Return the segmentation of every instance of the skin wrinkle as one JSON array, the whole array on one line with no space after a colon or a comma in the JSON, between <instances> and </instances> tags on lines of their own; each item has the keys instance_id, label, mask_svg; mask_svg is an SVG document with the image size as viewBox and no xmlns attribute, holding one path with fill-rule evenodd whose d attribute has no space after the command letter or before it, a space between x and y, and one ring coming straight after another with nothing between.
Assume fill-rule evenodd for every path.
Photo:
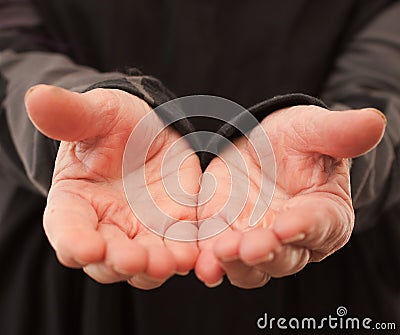
<instances>
[{"instance_id":1,"label":"skin wrinkle","mask_svg":"<svg viewBox=\"0 0 400 335\"><path fill-rule=\"evenodd\" d=\"M160 152L164 152L164 146L168 143L169 139L166 135L164 131L161 132L160 131L152 142L146 153L146 163L147 163L151 162L154 158L158 159L160 157L157 157ZM143 136L147 138L149 134L153 134L155 129L155 124L151 124L150 127L154 127L146 133L149 133Z\"/></svg>"},{"instance_id":2,"label":"skin wrinkle","mask_svg":"<svg viewBox=\"0 0 400 335\"><path fill-rule=\"evenodd\" d=\"M266 265L270 267L281 262L280 258L287 259L282 253L286 254L291 253L293 259L297 258L298 260L294 262L296 266L295 266L297 270L293 270L288 272L287 269L289 266L292 270L293 265L287 266L278 273L275 271L270 271L271 277L276 278L280 278L299 271L303 268L310 262L312 251L305 247L300 246L295 243L291 243L287 245L280 244L280 246L275 252L276 253L274 259L266 264L262 263L254 266L264 268ZM276 235L275 231L271 230L277 240L280 241L279 235Z\"/></svg>"},{"instance_id":3,"label":"skin wrinkle","mask_svg":"<svg viewBox=\"0 0 400 335\"><path fill-rule=\"evenodd\" d=\"M291 119L288 126L291 129L284 134L289 137L290 141L289 143L296 143L296 145L303 148L307 148L310 138L315 138L317 133L315 129L314 130L311 128L316 126L312 124L314 123L305 124L304 120L300 119Z\"/></svg>"},{"instance_id":4,"label":"skin wrinkle","mask_svg":"<svg viewBox=\"0 0 400 335\"><path fill-rule=\"evenodd\" d=\"M318 245L318 247L314 247L310 246L310 250L312 253L313 261L319 261L327 257L336 251L344 245L350 238L353 227L354 217L350 218L346 216L347 211L341 210L340 212L342 217L345 213L345 218L340 219L336 219L336 223L332 223L326 226L326 229L323 234L320 234L317 240L313 242L314 245ZM336 212L329 216L337 218L338 212ZM340 222L348 222L353 224L336 224ZM338 200L332 197L331 201L335 202ZM325 215L321 213L322 216L320 221L324 219ZM332 211L332 207L329 207L329 210ZM335 207L336 209L339 207Z\"/></svg>"},{"instance_id":5,"label":"skin wrinkle","mask_svg":"<svg viewBox=\"0 0 400 335\"><path fill-rule=\"evenodd\" d=\"M146 181L149 185L154 184L155 184L172 175L173 176L177 171L173 170L169 171L169 173L161 175L161 163L156 166L155 165L149 163L151 163L151 159L149 160L146 159L145 167L145 171L148 166L152 167L153 169L148 172L145 172L147 178L149 178L153 176L153 175L157 175L151 179L146 179ZM193 167L187 164L182 164L180 167L178 172L184 171L186 169L190 169ZM153 157L158 159L158 155L161 154L165 154L165 150L161 150L163 151L154 154ZM185 151L185 152L189 152L190 150L188 147ZM186 157L188 158L185 159L192 159L193 161L193 158Z\"/></svg>"},{"instance_id":6,"label":"skin wrinkle","mask_svg":"<svg viewBox=\"0 0 400 335\"><path fill-rule=\"evenodd\" d=\"M298 191L300 190L291 190L292 188L288 183L286 179L286 176L284 172L283 173L280 171L287 171L288 169L287 165L289 161L290 160L286 156L281 158L280 163L277 164L277 172L276 172L278 176L283 175L281 178L276 178L276 186L278 187L282 190L288 195L288 199L293 197L300 192Z\"/></svg>"},{"instance_id":7,"label":"skin wrinkle","mask_svg":"<svg viewBox=\"0 0 400 335\"><path fill-rule=\"evenodd\" d=\"M191 168L188 164L181 164L179 168L178 175L178 180L179 184L181 187L182 191L186 193L190 198L194 196L196 197L195 201L196 205L198 202L198 198L200 191L201 186L200 179L199 177L199 181L197 184L197 189L192 192L190 189L190 191L185 189L182 185L183 184L181 176L182 174L181 172ZM185 160L192 159L194 159L190 157L196 157L196 160L198 160L193 151L191 154L191 155L186 157ZM189 151L190 149L186 150Z\"/></svg>"},{"instance_id":8,"label":"skin wrinkle","mask_svg":"<svg viewBox=\"0 0 400 335\"><path fill-rule=\"evenodd\" d=\"M103 111L100 119L99 119L95 113L91 113L92 119L92 123L96 123L100 120L102 124L106 126L102 129L107 129L107 132L101 134L101 137L107 137L116 127L118 123L127 122L121 116L121 110L124 106L119 95L115 94L114 90L102 89L97 89L100 96L95 102L96 109ZM82 94L82 96L86 95L90 98L92 98L90 94L93 93L90 91ZM98 138L98 136L94 138Z\"/></svg>"},{"instance_id":9,"label":"skin wrinkle","mask_svg":"<svg viewBox=\"0 0 400 335\"><path fill-rule=\"evenodd\" d=\"M70 186L63 186L63 182L62 180L57 183L56 187L60 192L62 188L63 191L75 197L77 196L84 200L89 202L90 204L103 203L101 207L96 206L94 209L97 214L97 221L96 230L98 230L100 225L105 224L112 224L116 226L123 232L131 239L135 236L138 229L137 224L134 224L132 219L134 214L129 211L122 216L126 218L121 221L121 215L120 213L124 206L120 205L116 206L115 197L111 194L102 195L103 201L99 200L98 192L89 192L90 195L91 193L91 197L88 201L82 194L70 191ZM127 205L125 197L122 200L125 205ZM88 180L83 180L83 186ZM121 222L125 223L125 226L119 223ZM95 189L97 185L93 184L93 186ZM86 191L86 187L82 189ZM110 192L113 193L114 189ZM119 219L114 219L116 217Z\"/></svg>"},{"instance_id":10,"label":"skin wrinkle","mask_svg":"<svg viewBox=\"0 0 400 335\"><path fill-rule=\"evenodd\" d=\"M54 196L54 195L51 191L48 196L49 201L51 198L52 206L50 207L48 207L50 213L54 213L56 212L55 208L58 208L56 200L57 202L58 197ZM64 191L71 196L75 198L79 198L82 202L83 201L87 203L90 203L87 199L83 197L78 193L71 193L67 187ZM96 224L96 228L97 230L97 226ZM63 201L62 199L61 203ZM85 218L86 220L86 217Z\"/></svg>"},{"instance_id":11,"label":"skin wrinkle","mask_svg":"<svg viewBox=\"0 0 400 335\"><path fill-rule=\"evenodd\" d=\"M89 151L84 152L82 157L78 157L80 150L77 145L75 148L75 154L80 164L82 164L89 172L94 174L99 178L104 181L109 178L102 176L107 169L109 164L104 164L104 168L96 167L96 169L90 166L90 160L94 160L96 161L101 160L105 161L110 160L113 155L114 148L105 148L103 145L101 152L94 153ZM108 175L112 174L110 170L107 174ZM123 172L119 171L120 175ZM122 165L122 159L121 162ZM117 176L120 177L122 176Z\"/></svg>"},{"instance_id":12,"label":"skin wrinkle","mask_svg":"<svg viewBox=\"0 0 400 335\"><path fill-rule=\"evenodd\" d=\"M58 153L57 163L58 161L62 162L66 160L67 155L74 160L74 161L67 165L62 165L56 169L53 177L52 186L59 182L65 180L71 179L73 176L68 174L67 171L73 170L75 165L82 164L83 167L88 177L73 178L79 180L84 180L89 182L94 183L101 181L105 182L110 180L102 175L94 171L83 161L79 159L76 155L76 141L70 144L65 142L61 144ZM89 176L94 174L97 178L89 177ZM73 148L67 148L71 146ZM65 149L63 148L65 144Z\"/></svg>"},{"instance_id":13,"label":"skin wrinkle","mask_svg":"<svg viewBox=\"0 0 400 335\"><path fill-rule=\"evenodd\" d=\"M109 195L102 195L98 201L100 203L102 199L103 205L97 209L98 219L99 224L112 224L118 227L125 233L127 233L132 230L131 225L133 224L129 224L129 227L125 227L118 222L119 221L126 222L131 220L120 220L121 215L120 211L122 206L116 204L115 200L112 196L110 201ZM123 216L130 217L130 211L126 214L125 212ZM91 202L97 202L96 200ZM95 197L98 198L97 194ZM118 220L115 219L117 216Z\"/></svg>"}]
</instances>

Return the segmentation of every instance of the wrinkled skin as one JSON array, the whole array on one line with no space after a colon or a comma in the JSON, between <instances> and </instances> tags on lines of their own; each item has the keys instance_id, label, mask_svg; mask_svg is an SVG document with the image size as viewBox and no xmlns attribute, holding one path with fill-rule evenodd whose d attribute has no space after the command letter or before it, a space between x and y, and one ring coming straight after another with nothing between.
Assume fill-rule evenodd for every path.
<instances>
[{"instance_id":1,"label":"wrinkled skin","mask_svg":"<svg viewBox=\"0 0 400 335\"><path fill-rule=\"evenodd\" d=\"M126 200L122 179L122 159L126 143L132 131L142 117L152 111L145 102L122 91L99 89L82 94L74 93L56 87L40 85L30 90L25 98L28 114L37 128L47 136L61 141L43 222L46 234L61 263L69 267L82 268L89 276L102 283L125 281L138 288L149 289L159 286L175 273L184 274L194 268L199 279L209 286L218 285L225 274L233 285L246 288L263 286L271 277L280 277L297 272L309 262L321 260L343 246L350 237L354 222L350 191L348 158L360 155L375 147L382 137L386 121L382 114L373 109L356 111L332 112L313 106L298 106L278 111L264 119L261 125L269 137L276 160L276 186L270 206L256 226L248 227L248 218L260 190L259 183L263 174L269 179L268 171L262 171L254 149L245 137L234 143L246 163L248 170L235 169L234 173L244 180L251 176L250 188L244 209L236 220L220 234L197 242L182 242L170 240L151 232L137 220ZM159 206L179 224L179 220L199 222L200 231L205 220L217 213L230 195L228 166L218 157L213 160L205 171L215 176L217 186L215 195L205 205L181 206L165 193L159 167L166 152L180 136L171 128L166 128L154 141L142 166L146 169L147 187ZM178 173L183 190L190 194L198 194L201 171L197 157L185 143L181 142L177 151L190 154L180 166ZM230 152L229 148L220 155L230 164ZM259 128L252 131L250 138L257 140ZM227 224L224 217L219 217L222 226Z\"/></svg>"},{"instance_id":2,"label":"wrinkled skin","mask_svg":"<svg viewBox=\"0 0 400 335\"><path fill-rule=\"evenodd\" d=\"M260 129L253 130L248 139L242 138L235 143L246 163L248 172L241 168L234 170L235 174L244 174L239 180L245 180L246 176L251 177L250 191L243 210L235 222L231 225L219 236L200 242L200 255L196 265L196 274L205 282L212 286L218 285L224 272L232 284L244 288L262 287L271 277L281 277L298 272L309 262L319 261L336 251L348 241L354 225L354 215L350 191L349 161L339 157L354 157L360 155L374 147L381 138L385 124L384 115L373 109L357 111L333 112L314 106L297 106L276 112L264 119L260 126L268 135L276 158L276 185L270 206L258 224L254 227L248 228L248 219L256 200L255 195L259 193L262 172L251 142L260 135ZM219 209L229 196L229 171L222 158L230 165L235 165L234 160L230 159L231 149L227 149L220 157L213 160L206 171L214 175L218 181L218 188L212 200L205 205L199 208L198 221L203 220L211 216ZM222 217L221 221L228 221Z\"/></svg>"},{"instance_id":3,"label":"wrinkled skin","mask_svg":"<svg viewBox=\"0 0 400 335\"><path fill-rule=\"evenodd\" d=\"M61 141L55 165L52 185L48 197L48 202L44 215L44 226L46 234L61 263L69 267L83 268L86 273L99 282L108 283L125 280L136 287L147 289L157 287L175 273L185 273L192 269L197 258L198 250L196 243L181 243L165 239L151 232L137 220L127 202L122 184L122 162L125 145L133 129L143 116L151 111L150 107L143 101L123 91L98 89L83 94L73 93L59 88L41 85L28 92L26 99L27 110L34 124L47 136ZM196 207L181 206L167 197L163 189L162 181L158 170L165 151L180 136L171 128L167 128L156 139L150 149L145 163L148 177L148 186L151 194L158 197L160 206L173 217L196 221ZM182 163L179 173L182 185L185 191L197 194L199 186L198 182L201 171L196 155L192 155ZM181 145L182 152L190 150L188 146Z\"/></svg>"}]
</instances>

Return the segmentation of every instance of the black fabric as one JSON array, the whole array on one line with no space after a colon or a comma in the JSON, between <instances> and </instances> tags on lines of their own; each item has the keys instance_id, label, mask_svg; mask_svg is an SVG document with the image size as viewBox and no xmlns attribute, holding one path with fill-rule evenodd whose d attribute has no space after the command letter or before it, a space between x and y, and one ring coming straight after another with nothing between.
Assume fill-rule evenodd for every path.
<instances>
[{"instance_id":1,"label":"black fabric","mask_svg":"<svg viewBox=\"0 0 400 335\"><path fill-rule=\"evenodd\" d=\"M249 108L249 112L254 115L260 123L266 116L277 110L293 106L300 105L313 105L325 108L328 108L324 102L317 98L307 95L299 93L293 93L287 95L274 97L268 100L263 101ZM240 115L234 119L233 123L236 124L236 122L242 122Z\"/></svg>"},{"instance_id":2,"label":"black fabric","mask_svg":"<svg viewBox=\"0 0 400 335\"><path fill-rule=\"evenodd\" d=\"M333 65L334 60L351 37L384 8L395 1L389 0L339 0L332 2L313 0L252 1L245 4L239 1L217 0L192 0L176 2L160 0L132 1L116 1L111 4L106 1L87 0L83 3L79 0L34 0L41 12L46 28L54 39L68 46L69 53L77 62L95 67L103 71L123 70L127 67L137 67L147 74L160 78L167 87L178 96L203 93L225 97L242 105L247 108L266 98L296 92L317 96ZM201 127L212 127L199 121Z\"/></svg>"},{"instance_id":3,"label":"black fabric","mask_svg":"<svg viewBox=\"0 0 400 335\"><path fill-rule=\"evenodd\" d=\"M121 78L119 79L109 80L97 83L90 86L86 89L83 91L85 92L98 88L119 89L125 91L142 99L145 99L145 95L136 87L129 83L126 78Z\"/></svg>"},{"instance_id":4,"label":"black fabric","mask_svg":"<svg viewBox=\"0 0 400 335\"><path fill-rule=\"evenodd\" d=\"M216 131L215 135L211 136L205 150L200 153L200 160L203 172L215 155L214 153L219 153L224 147L222 144L222 138L228 139L231 141L243 135L252 129L267 116L275 111L285 108L298 105L314 105L326 108L328 107L319 99L303 94L298 93L296 94L293 93L272 98L261 102L253 106L239 114L233 116L233 118L223 125Z\"/></svg>"}]
</instances>

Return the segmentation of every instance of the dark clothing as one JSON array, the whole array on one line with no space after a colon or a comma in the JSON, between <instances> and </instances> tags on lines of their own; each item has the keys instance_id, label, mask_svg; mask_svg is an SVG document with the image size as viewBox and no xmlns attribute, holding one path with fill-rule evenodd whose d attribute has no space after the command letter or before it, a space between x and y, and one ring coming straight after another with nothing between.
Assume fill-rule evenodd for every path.
<instances>
[{"instance_id":1,"label":"dark clothing","mask_svg":"<svg viewBox=\"0 0 400 335\"><path fill-rule=\"evenodd\" d=\"M369 317L375 322L396 322L400 328L400 22L400 2L385 0L358 1L348 0L213 1L209 0L168 1L154 0L139 1L49 0L0 0L0 150L0 259L2 270L0 294L0 334L7 334L170 334L274 334L279 332L256 329L256 321L265 312L272 317L319 317L336 316L336 307L345 306L350 316L362 318ZM274 95L300 92L320 97L332 108L375 106L382 110L388 119L388 127L382 143L370 153L353 160L351 176L354 205L356 209L356 230L349 244L332 256L318 264L311 264L294 276L273 280L263 288L248 291L232 287L227 283L216 289L206 289L194 276L173 278L160 288L150 292L136 290L125 284L99 285L80 271L67 269L58 263L41 227L41 221L57 148L55 142L42 136L27 119L22 98L30 86L39 83L49 83L80 92L101 81L127 79L153 107L162 101L162 94L170 95L157 80L139 73L130 67L139 68L143 73L157 77L177 96L192 94L212 94L228 98L247 107ZM197 120L193 125L194 129L208 129L216 131L219 125ZM353 333L344 329L340 334Z\"/></svg>"}]
</instances>

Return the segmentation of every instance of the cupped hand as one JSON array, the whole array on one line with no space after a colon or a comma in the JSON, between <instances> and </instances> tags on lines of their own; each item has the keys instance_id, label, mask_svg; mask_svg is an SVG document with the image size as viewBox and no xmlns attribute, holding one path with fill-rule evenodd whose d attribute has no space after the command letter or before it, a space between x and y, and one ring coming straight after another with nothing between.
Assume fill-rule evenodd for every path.
<instances>
[{"instance_id":1,"label":"cupped hand","mask_svg":"<svg viewBox=\"0 0 400 335\"><path fill-rule=\"evenodd\" d=\"M151 108L141 99L119 90L97 89L81 94L72 92L53 86L39 85L28 91L25 101L29 116L37 128L48 137L61 141L55 165L53 178L44 215L44 226L46 234L61 263L69 267L81 268L94 279L103 283L107 283L126 280L135 287L147 289L159 286L175 273L185 273L194 267L198 252L196 243L180 242L166 239L150 231L138 221L127 202L124 190L122 176L122 164L125 146L133 129L144 116L151 112ZM196 206L183 206L170 199L165 191L159 169L166 152L180 136L169 126L159 134L149 149L142 166L138 167L147 171L146 182L150 193L169 216L181 220L196 221ZM198 182L201 172L197 157L184 142L180 141L175 149L188 156L179 167L179 179L186 193L197 194L199 186ZM154 122L162 122L154 116Z\"/></svg>"},{"instance_id":2,"label":"cupped hand","mask_svg":"<svg viewBox=\"0 0 400 335\"><path fill-rule=\"evenodd\" d=\"M211 200L198 208L199 231L208 229L207 225L216 225L226 229L222 233L199 242L200 253L195 268L197 276L210 287L221 283L224 273L233 285L245 288L261 287L272 277L282 277L298 272L309 262L319 261L338 250L349 240L354 224L354 215L350 187L349 158L358 156L374 148L382 137L386 122L384 116L375 109L353 110L336 112L313 106L297 106L278 111L265 118L260 125L251 132L248 139L243 137L236 141L234 146L224 151L219 158L212 160L206 171L216 179L216 191ZM246 197L243 209L233 223L227 218L229 211L220 211L231 197L241 196L230 192L234 181L241 183L249 182L249 192L241 195ZM271 202L266 196L265 205L268 209L254 227L249 219L257 201L262 178L269 183L276 183ZM267 133L274 153L276 164L275 174L268 169L262 170L260 162L271 159L271 154L257 143L263 131ZM238 151L246 164L239 165L234 151Z\"/></svg>"},{"instance_id":3,"label":"cupped hand","mask_svg":"<svg viewBox=\"0 0 400 335\"><path fill-rule=\"evenodd\" d=\"M196 243L173 241L148 230L136 217L127 201L123 186L122 165L124 150L132 131L151 110L145 102L122 91L99 89L82 94L74 93L55 87L41 85L29 91L26 97L26 104L29 115L36 127L49 137L61 141L44 218L45 231L60 261L67 266L82 268L97 281L105 283L126 280L136 287L148 289L159 286L174 273L185 273L195 266L197 276L209 286L219 284L224 273L234 285L247 288L263 286L271 277L280 277L297 272L309 262L321 260L345 244L352 231L354 219L350 190L348 158L360 155L371 149L379 142L385 127L384 117L375 110L333 112L311 106L299 106L275 112L250 133L250 140L242 138L210 163L206 171L215 177L217 188L211 200L195 208L201 173L198 160L189 147L171 127L164 129L151 144L142 165L133 164L133 170L145 170L145 186L158 207L172 219L164 229L178 232L182 236L197 234L195 224L180 225L184 222L200 222L199 237L207 233L207 224L213 232L223 227L223 233L199 242L200 256ZM230 198L242 198L240 192L231 193L232 180L250 184L243 207L231 225L229 211L215 216ZM165 191L165 184L174 184L173 173L163 176L160 168L164 165L177 167L180 185L184 191L181 198L191 199L195 202L189 206L176 201ZM276 184L271 203L265 195L265 206L269 208L254 227L249 220L258 200L264 179L270 184ZM257 159L271 160L271 153L263 151L257 143L261 130L268 134L276 163L275 175ZM143 144L130 147L132 157L143 155ZM133 190L130 202L140 202L141 196ZM236 161L238 152L245 163L244 167ZM203 176L203 189L207 188L208 178L204 178L207 174ZM154 115L153 123L162 122ZM146 221L153 217L151 210Z\"/></svg>"}]
</instances>

